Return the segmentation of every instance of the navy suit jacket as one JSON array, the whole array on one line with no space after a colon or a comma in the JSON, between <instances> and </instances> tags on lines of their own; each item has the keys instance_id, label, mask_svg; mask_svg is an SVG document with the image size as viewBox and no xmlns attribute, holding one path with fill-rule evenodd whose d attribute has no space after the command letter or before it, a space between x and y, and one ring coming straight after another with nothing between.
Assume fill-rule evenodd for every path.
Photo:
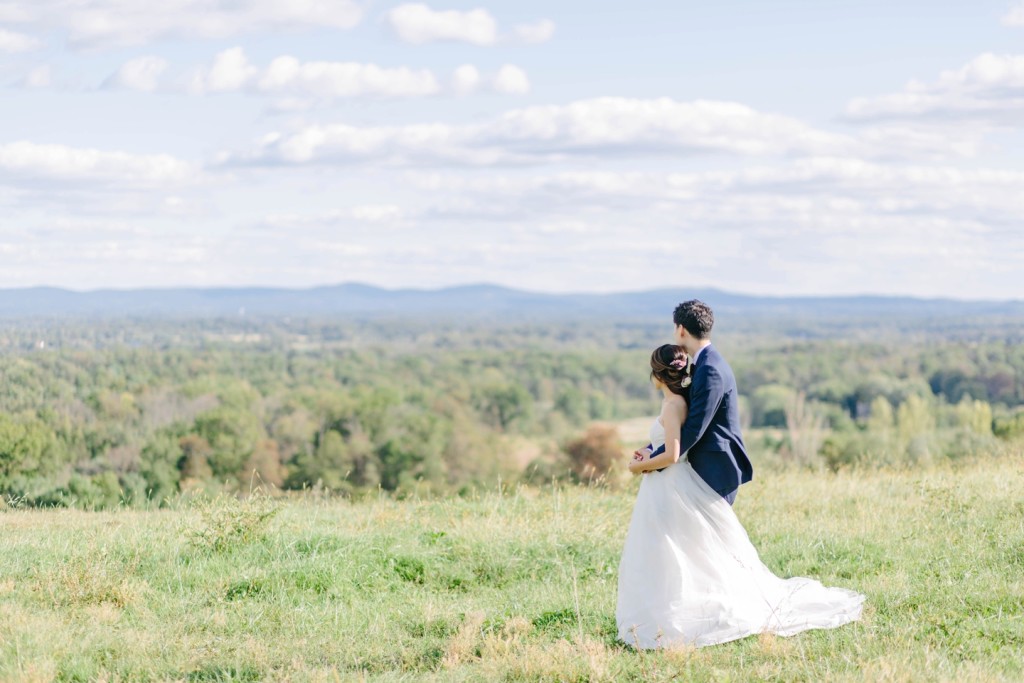
<instances>
[{"instance_id":1,"label":"navy suit jacket","mask_svg":"<svg viewBox=\"0 0 1024 683\"><path fill-rule=\"evenodd\" d=\"M694 367L690 388L689 411L681 430L680 452L685 454L692 467L711 488L723 496L727 496L752 479L752 466L746 452L741 435L738 405L738 393L734 375L729 365L713 346L707 346L699 356ZM652 456L665 451L662 445Z\"/></svg>"}]
</instances>

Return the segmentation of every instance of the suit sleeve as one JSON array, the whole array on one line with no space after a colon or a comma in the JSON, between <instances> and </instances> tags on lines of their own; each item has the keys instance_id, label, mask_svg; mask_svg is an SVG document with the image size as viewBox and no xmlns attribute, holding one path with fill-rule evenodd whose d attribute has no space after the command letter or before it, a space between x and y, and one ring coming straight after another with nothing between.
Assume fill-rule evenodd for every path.
<instances>
[{"instance_id":1,"label":"suit sleeve","mask_svg":"<svg viewBox=\"0 0 1024 683\"><path fill-rule=\"evenodd\" d=\"M702 365L696 372L691 387L689 411L681 432L680 445L680 452L684 453L694 446L706 432L724 397L724 382L715 368L709 365Z\"/></svg>"}]
</instances>

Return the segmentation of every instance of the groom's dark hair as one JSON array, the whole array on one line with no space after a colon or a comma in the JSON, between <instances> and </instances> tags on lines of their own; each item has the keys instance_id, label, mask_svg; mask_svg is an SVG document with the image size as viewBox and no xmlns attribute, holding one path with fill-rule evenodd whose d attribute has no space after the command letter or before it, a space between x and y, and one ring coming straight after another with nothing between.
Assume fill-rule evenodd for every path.
<instances>
[{"instance_id":1,"label":"groom's dark hair","mask_svg":"<svg viewBox=\"0 0 1024 683\"><path fill-rule=\"evenodd\" d=\"M711 308L700 300L690 300L679 304L674 311L673 318L675 325L681 325L694 337L702 340L709 338L714 322L714 316Z\"/></svg>"}]
</instances>

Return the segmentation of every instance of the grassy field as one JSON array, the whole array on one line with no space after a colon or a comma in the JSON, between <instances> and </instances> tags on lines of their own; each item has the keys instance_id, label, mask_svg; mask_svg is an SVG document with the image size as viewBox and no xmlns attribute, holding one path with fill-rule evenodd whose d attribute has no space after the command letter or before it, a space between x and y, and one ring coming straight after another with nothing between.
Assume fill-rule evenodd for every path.
<instances>
[{"instance_id":1,"label":"grassy field","mask_svg":"<svg viewBox=\"0 0 1024 683\"><path fill-rule=\"evenodd\" d=\"M523 489L471 499L390 501L217 502L174 510L101 512L9 510L0 512L0 679L33 681L435 680L954 681L1024 681L1024 460L1003 458L921 471L826 475L803 472L765 473L741 490L736 509L767 564L782 576L802 575L865 592L868 598L863 621L832 631L808 632L789 639L761 636L710 648L637 653L615 641L616 567L636 486L617 492L583 488L541 492Z\"/></svg>"}]
</instances>

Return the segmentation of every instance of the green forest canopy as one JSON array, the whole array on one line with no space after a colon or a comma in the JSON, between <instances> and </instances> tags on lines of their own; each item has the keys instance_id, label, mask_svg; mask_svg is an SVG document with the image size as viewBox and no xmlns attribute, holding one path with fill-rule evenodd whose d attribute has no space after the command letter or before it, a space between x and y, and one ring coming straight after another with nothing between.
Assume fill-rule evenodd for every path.
<instances>
[{"instance_id":1,"label":"green forest canopy","mask_svg":"<svg viewBox=\"0 0 1024 683\"><path fill-rule=\"evenodd\" d=\"M581 435L592 421L613 421L654 414L659 402L648 381L649 350L670 339L671 324L658 321L607 323L587 318L560 322L404 319L351 320L273 317L212 319L16 320L0 326L0 496L21 504L103 506L167 501L184 490L318 487L348 495L368 490L458 492L520 476L540 480L573 476L567 448L544 451L526 469L511 452L516 438L562 444ZM1018 325L1009 320L885 322L821 319L723 321L714 339L732 364L739 384L748 444L763 464L788 463L811 467L908 462L979 454L1014 442L1024 434L1024 353Z\"/></svg>"}]
</instances>

